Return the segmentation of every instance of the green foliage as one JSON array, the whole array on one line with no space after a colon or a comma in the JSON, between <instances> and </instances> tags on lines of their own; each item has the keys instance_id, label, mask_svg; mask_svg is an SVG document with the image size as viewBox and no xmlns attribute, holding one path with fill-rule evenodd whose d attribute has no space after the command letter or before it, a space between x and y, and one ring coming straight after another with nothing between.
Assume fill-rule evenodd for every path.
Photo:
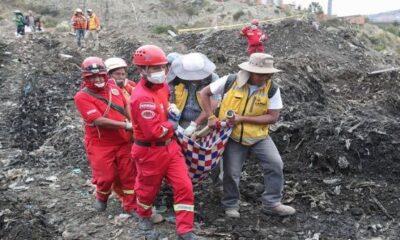
<instances>
[{"instance_id":1,"label":"green foliage","mask_svg":"<svg viewBox=\"0 0 400 240\"><path fill-rule=\"evenodd\" d=\"M55 18L44 16L46 17L42 17L41 20L43 24L46 28L51 28L56 27L58 23L56 19Z\"/></svg>"},{"instance_id":2,"label":"green foliage","mask_svg":"<svg viewBox=\"0 0 400 240\"><path fill-rule=\"evenodd\" d=\"M386 49L386 46L384 44L380 43L376 45L374 45L374 49L379 52L380 52Z\"/></svg>"},{"instance_id":3,"label":"green foliage","mask_svg":"<svg viewBox=\"0 0 400 240\"><path fill-rule=\"evenodd\" d=\"M242 15L243 16L245 13L242 11L244 10L240 10L236 12L235 12L232 17L233 17L234 22L235 21L238 21Z\"/></svg>"},{"instance_id":4,"label":"green foliage","mask_svg":"<svg viewBox=\"0 0 400 240\"><path fill-rule=\"evenodd\" d=\"M153 29L154 33L159 34L167 33L169 29L170 30L176 32L177 32L175 28L173 26L169 25L160 25L162 26L157 26Z\"/></svg>"},{"instance_id":5,"label":"green foliage","mask_svg":"<svg viewBox=\"0 0 400 240\"><path fill-rule=\"evenodd\" d=\"M316 14L320 14L323 13L323 9L321 5L319 4L321 3L315 2L311 2L311 3L308 8L308 12Z\"/></svg>"}]
</instances>

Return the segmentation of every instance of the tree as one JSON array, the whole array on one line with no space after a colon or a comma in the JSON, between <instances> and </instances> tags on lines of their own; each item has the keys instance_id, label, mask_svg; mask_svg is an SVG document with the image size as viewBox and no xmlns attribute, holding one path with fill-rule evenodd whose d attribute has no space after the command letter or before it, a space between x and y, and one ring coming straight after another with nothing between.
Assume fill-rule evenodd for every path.
<instances>
[{"instance_id":1,"label":"tree","mask_svg":"<svg viewBox=\"0 0 400 240\"><path fill-rule=\"evenodd\" d=\"M308 8L308 12L313 13L318 15L319 14L323 13L323 9L321 5L317 2L311 2L311 3Z\"/></svg>"}]
</instances>

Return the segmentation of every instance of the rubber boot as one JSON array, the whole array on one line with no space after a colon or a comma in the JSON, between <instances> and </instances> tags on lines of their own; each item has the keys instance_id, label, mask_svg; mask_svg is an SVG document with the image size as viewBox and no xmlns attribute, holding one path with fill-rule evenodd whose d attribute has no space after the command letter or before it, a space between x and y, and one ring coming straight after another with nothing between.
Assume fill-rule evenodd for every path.
<instances>
[{"instance_id":1,"label":"rubber boot","mask_svg":"<svg viewBox=\"0 0 400 240\"><path fill-rule=\"evenodd\" d=\"M107 202L106 202L96 199L95 203L94 204L94 208L99 212L104 212L106 210L107 206Z\"/></svg>"},{"instance_id":2,"label":"rubber boot","mask_svg":"<svg viewBox=\"0 0 400 240\"><path fill-rule=\"evenodd\" d=\"M177 240L206 240L206 238L200 237L193 233L193 232L189 232L187 233L178 235Z\"/></svg>"},{"instance_id":3,"label":"rubber boot","mask_svg":"<svg viewBox=\"0 0 400 240\"><path fill-rule=\"evenodd\" d=\"M154 229L153 228L153 223L150 218L139 218L138 226L140 230L146 231Z\"/></svg>"}]
</instances>

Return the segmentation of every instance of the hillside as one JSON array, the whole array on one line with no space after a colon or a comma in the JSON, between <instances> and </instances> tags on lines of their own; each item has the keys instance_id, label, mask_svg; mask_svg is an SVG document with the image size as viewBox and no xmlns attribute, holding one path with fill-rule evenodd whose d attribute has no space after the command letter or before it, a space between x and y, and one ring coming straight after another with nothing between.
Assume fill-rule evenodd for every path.
<instances>
[{"instance_id":1,"label":"hillside","mask_svg":"<svg viewBox=\"0 0 400 240\"><path fill-rule=\"evenodd\" d=\"M400 22L400 10L394 10L396 11L392 11L380 13L376 14L368 15L368 19L373 22L383 23L392 22Z\"/></svg>"},{"instance_id":2,"label":"hillside","mask_svg":"<svg viewBox=\"0 0 400 240\"><path fill-rule=\"evenodd\" d=\"M397 239L400 233L399 193L400 159L398 152L400 141L400 73L395 71L371 75L372 71L400 67L400 57L389 44L400 40L394 35L390 42L381 42L385 49L377 48L376 27L369 25L356 27L337 21L320 23L318 29L310 21L290 19L261 25L271 38L265 45L267 53L274 55L277 67L285 71L275 75L273 80L280 86L284 105L279 122L273 126L271 135L280 151L285 164L285 185L284 202L296 208L298 212L295 216L283 218L261 214L262 174L257 161L251 158L247 160L241 181L241 204L242 218L238 220L226 218L220 204L220 196L212 190L210 180L196 187L196 233L209 239L375 239ZM2 89L0 108L0 239L146 239L145 234L136 228L136 221L122 214L119 202L113 197L105 213L98 214L92 209L93 189L83 143L82 122L74 107L73 98L81 83L79 65L84 58L93 55L102 57L119 56L129 60L133 51L143 43L156 43L169 52L175 51L183 53L198 51L207 55L217 66L217 72L220 76L237 71L239 63L247 60L245 40L238 38L238 29L220 30L182 34L176 37L154 33L151 26L171 25L176 28L213 25L208 20L224 14L226 24L245 22L255 16L264 19L272 18L262 8L234 1L184 1L178 6L198 4L199 15L190 16L176 7L177 1L147 1L145 5L135 1L108 1L115 11L101 34L101 51L78 51L69 32L50 31L23 38L14 38L10 12L17 7L26 10L35 6L39 9L58 10L58 14L45 16L59 23L67 19L78 1L72 0L70 4L49 0L44 6L38 1L17 1L5 0L0 3L1 23L5 30L0 33L0 85ZM155 206L167 220L156 227L162 239L175 239L171 190L164 186ZM104 11L106 1L84 1L98 12ZM236 21L232 17L238 10L246 13ZM133 20L132 2L139 21ZM176 18L167 18L174 8ZM130 75L135 76L135 69L130 67ZM213 13L207 14L211 6Z\"/></svg>"}]
</instances>

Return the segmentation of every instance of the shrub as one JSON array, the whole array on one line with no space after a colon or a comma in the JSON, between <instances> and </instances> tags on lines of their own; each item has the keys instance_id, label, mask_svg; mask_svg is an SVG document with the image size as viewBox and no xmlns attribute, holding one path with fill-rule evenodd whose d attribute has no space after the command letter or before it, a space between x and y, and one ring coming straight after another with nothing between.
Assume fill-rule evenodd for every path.
<instances>
[{"instance_id":1,"label":"shrub","mask_svg":"<svg viewBox=\"0 0 400 240\"><path fill-rule=\"evenodd\" d=\"M232 17L233 17L234 22L235 21L238 21L242 15L243 16L245 14L242 10L238 10L240 11L235 12Z\"/></svg>"},{"instance_id":2,"label":"shrub","mask_svg":"<svg viewBox=\"0 0 400 240\"><path fill-rule=\"evenodd\" d=\"M169 29L170 30L176 32L176 30L173 26L169 25L164 25L160 26L156 26L153 30L154 32L158 34L167 33Z\"/></svg>"}]
</instances>

